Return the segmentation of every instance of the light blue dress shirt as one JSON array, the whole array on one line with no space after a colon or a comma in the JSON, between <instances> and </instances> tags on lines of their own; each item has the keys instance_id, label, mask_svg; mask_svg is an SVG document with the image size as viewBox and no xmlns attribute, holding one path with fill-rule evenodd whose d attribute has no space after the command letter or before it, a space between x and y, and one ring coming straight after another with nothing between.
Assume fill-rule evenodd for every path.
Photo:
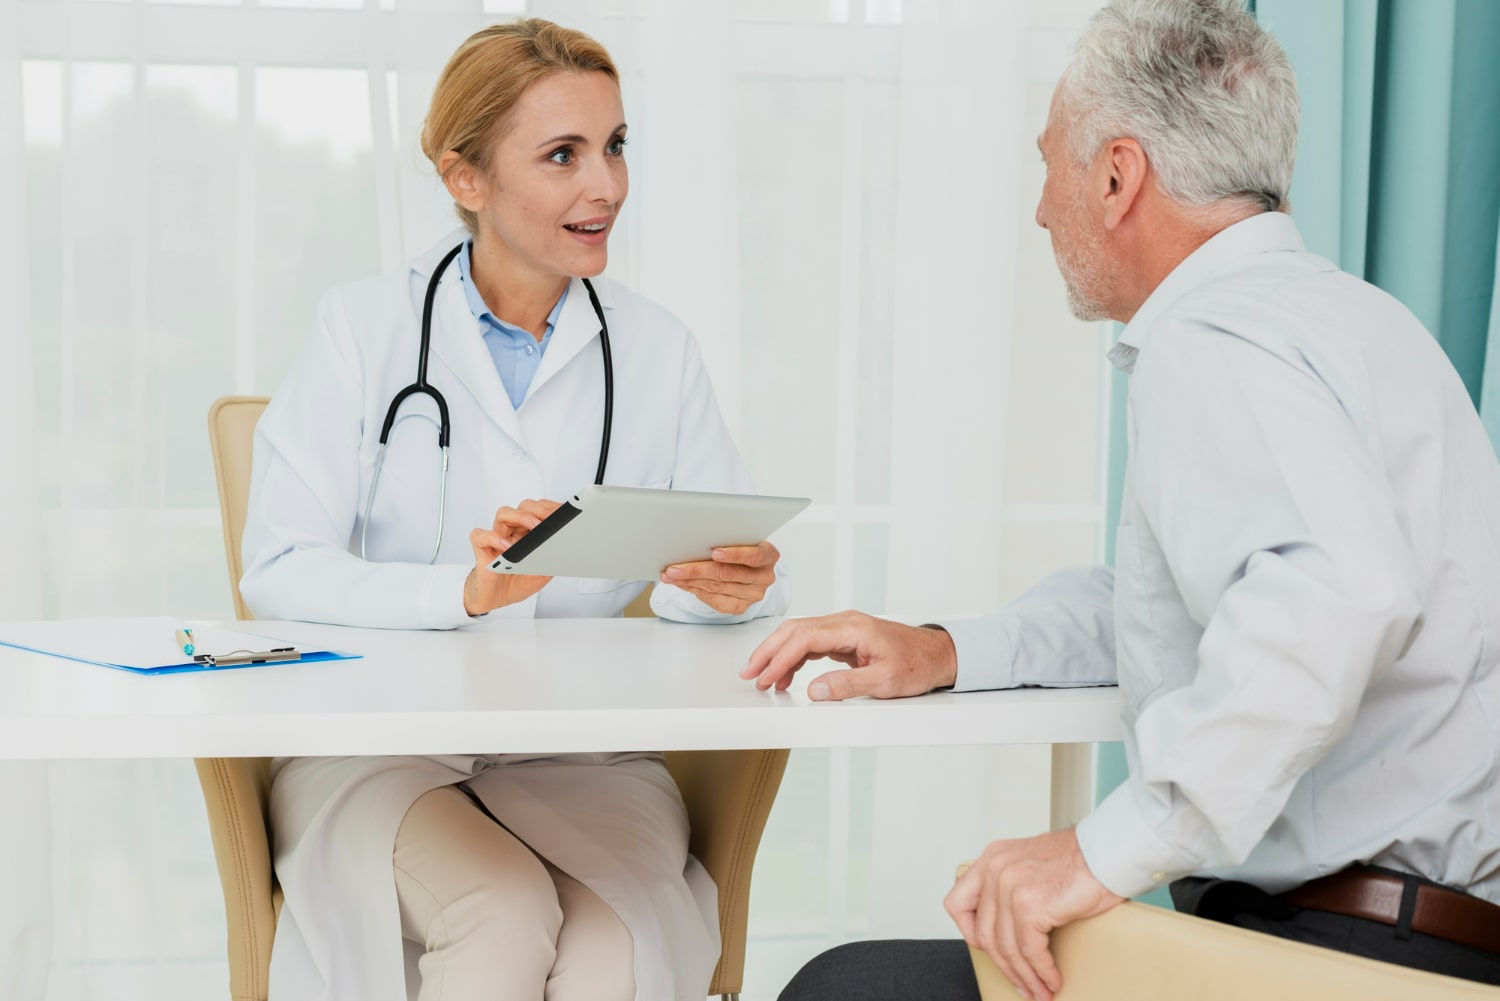
<instances>
[{"instance_id":1,"label":"light blue dress shirt","mask_svg":"<svg viewBox=\"0 0 1500 1001\"><path fill-rule=\"evenodd\" d=\"M529 331L501 320L492 313L472 281L470 263L472 241L467 241L458 258L459 272L469 309L479 323L483 339L513 407L519 410L550 340L556 323L567 297L566 288L549 314L544 335L539 342Z\"/></svg>"}]
</instances>

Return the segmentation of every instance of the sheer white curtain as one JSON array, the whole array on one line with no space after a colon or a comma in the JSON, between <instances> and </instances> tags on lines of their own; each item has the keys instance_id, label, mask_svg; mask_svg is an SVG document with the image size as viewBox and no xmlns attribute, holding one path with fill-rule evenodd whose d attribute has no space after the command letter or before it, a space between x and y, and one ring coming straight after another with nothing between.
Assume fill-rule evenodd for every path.
<instances>
[{"instance_id":1,"label":"sheer white curtain","mask_svg":"<svg viewBox=\"0 0 1500 1001\"><path fill-rule=\"evenodd\" d=\"M611 273L668 306L696 330L730 422L763 490L812 494L815 506L778 540L796 570L795 612L807 615L849 606L910 617L986 611L1052 568L1094 559L1100 549L1106 404L1099 332L1068 319L1046 238L1030 221L1041 173L1033 142L1070 42L1098 0L530 0L523 10L590 31L610 48L623 72L633 190L613 246ZM446 55L476 27L524 8L520 0L201 0L0 0L0 294L6 381L0 410L0 619L141 614L231 617L204 421L209 402L229 392L273 393L309 327L316 298L329 286L400 264L454 224L415 140L433 83ZM8 1001L216 997L225 984L221 903L196 781L186 761L14 764L0 771L0 996ZM767 1000L813 952L854 936L951 934L940 904L954 865L993 837L1034 832L1046 824L1046 748L797 752L756 867L746 999Z\"/></svg>"}]
</instances>

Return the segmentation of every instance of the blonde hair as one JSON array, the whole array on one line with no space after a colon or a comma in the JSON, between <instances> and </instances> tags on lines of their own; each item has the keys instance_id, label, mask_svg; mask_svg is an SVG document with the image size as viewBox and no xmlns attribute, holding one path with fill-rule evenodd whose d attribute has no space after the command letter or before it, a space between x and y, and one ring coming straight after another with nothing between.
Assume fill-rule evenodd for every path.
<instances>
[{"instance_id":1,"label":"blonde hair","mask_svg":"<svg viewBox=\"0 0 1500 1001\"><path fill-rule=\"evenodd\" d=\"M537 17L494 25L473 34L455 51L438 79L421 135L422 151L442 174L440 159L447 151L456 151L464 160L482 172L488 172L493 144L503 134L522 95L537 80L556 73L603 72L618 84L618 73L605 48L588 35ZM477 216L471 211L455 204L456 211L470 233L477 234Z\"/></svg>"}]
</instances>

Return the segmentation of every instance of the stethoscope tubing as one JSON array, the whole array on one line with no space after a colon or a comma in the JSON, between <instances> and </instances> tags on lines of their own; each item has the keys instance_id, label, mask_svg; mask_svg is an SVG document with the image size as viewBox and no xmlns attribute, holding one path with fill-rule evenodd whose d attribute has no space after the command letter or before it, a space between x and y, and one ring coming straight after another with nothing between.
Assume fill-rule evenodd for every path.
<instances>
[{"instance_id":1,"label":"stethoscope tubing","mask_svg":"<svg viewBox=\"0 0 1500 1001\"><path fill-rule=\"evenodd\" d=\"M428 564L435 563L443 538L451 424L447 403L441 392L427 382L432 316L437 288L444 271L464 248L466 243L461 242L446 254L435 267L425 292L421 324L417 380L399 391L389 405L381 430L371 484L363 514L360 537L360 557L367 560L367 535L390 434L396 425L405 419L420 418L437 426L441 463L437 535ZM603 484L610 445L613 403L613 371L611 346L604 312L591 281L586 278L582 280L601 328L599 332L604 374L604 409L600 451L594 483ZM429 415L414 413L399 418L400 407L410 396L427 395L434 401L439 411L439 419L435 422Z\"/></svg>"}]
</instances>

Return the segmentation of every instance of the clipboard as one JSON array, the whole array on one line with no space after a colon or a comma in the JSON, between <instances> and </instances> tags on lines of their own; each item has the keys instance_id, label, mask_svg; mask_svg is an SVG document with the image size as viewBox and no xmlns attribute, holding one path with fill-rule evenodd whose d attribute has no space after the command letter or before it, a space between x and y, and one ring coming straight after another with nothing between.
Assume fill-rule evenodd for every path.
<instances>
[{"instance_id":1,"label":"clipboard","mask_svg":"<svg viewBox=\"0 0 1500 1001\"><path fill-rule=\"evenodd\" d=\"M160 675L251 667L267 664L324 662L360 658L360 654L330 650L304 649L272 637L216 627L194 627L195 653L188 656L174 639L181 622L163 617L145 618L76 620L0 623L0 644L62 659L144 675Z\"/></svg>"},{"instance_id":2,"label":"clipboard","mask_svg":"<svg viewBox=\"0 0 1500 1001\"><path fill-rule=\"evenodd\" d=\"M592 485L580 491L488 565L492 572L588 578L655 580L664 568L675 563L708 560L714 547L758 544L810 504L809 498Z\"/></svg>"}]
</instances>

